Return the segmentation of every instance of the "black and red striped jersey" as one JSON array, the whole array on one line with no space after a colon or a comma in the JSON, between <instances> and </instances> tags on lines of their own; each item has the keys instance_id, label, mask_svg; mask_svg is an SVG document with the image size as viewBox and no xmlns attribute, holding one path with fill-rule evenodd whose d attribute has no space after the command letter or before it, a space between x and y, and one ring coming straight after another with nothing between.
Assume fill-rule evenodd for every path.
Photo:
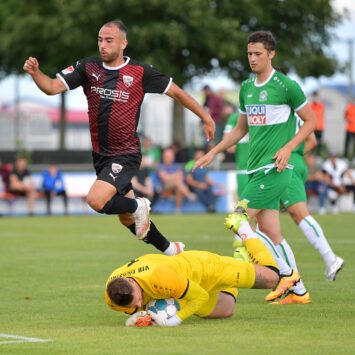
<instances>
[{"instance_id":1,"label":"black and red striped jersey","mask_svg":"<svg viewBox=\"0 0 355 355\"><path fill-rule=\"evenodd\" d=\"M146 93L165 93L170 87L172 79L160 72L150 65L139 63L125 56L125 62L117 68L107 67L100 58L89 57L78 61L73 65L56 74L63 82L68 90L82 86L88 102L88 110L90 131L93 151L101 155L112 156L138 153L140 149L139 139L136 132L140 114L141 105Z\"/></svg>"}]
</instances>

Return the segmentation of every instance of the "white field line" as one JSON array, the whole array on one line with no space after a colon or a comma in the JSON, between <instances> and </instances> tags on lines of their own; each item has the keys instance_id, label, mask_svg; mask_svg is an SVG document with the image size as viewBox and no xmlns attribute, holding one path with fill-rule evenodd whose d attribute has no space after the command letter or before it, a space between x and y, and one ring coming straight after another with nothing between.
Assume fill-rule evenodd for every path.
<instances>
[{"instance_id":1,"label":"white field line","mask_svg":"<svg viewBox=\"0 0 355 355\"><path fill-rule=\"evenodd\" d=\"M15 335L0 333L0 338L9 339L15 339L13 340L0 340L0 345L5 344L19 343L32 342L48 342L52 340L50 339L44 339L27 337Z\"/></svg>"}]
</instances>

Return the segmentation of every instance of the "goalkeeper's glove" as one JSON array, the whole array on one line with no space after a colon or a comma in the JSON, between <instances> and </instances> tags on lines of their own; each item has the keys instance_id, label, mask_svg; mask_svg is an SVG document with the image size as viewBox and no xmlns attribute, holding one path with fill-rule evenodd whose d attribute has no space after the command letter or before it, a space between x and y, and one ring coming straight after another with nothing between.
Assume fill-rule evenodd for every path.
<instances>
[{"instance_id":1,"label":"goalkeeper's glove","mask_svg":"<svg viewBox=\"0 0 355 355\"><path fill-rule=\"evenodd\" d=\"M128 326L144 327L153 325L152 318L146 311L141 311L134 313L132 316L127 319L125 325Z\"/></svg>"},{"instance_id":2,"label":"goalkeeper's glove","mask_svg":"<svg viewBox=\"0 0 355 355\"><path fill-rule=\"evenodd\" d=\"M149 316L150 315L153 322L153 325L155 325L167 327L171 327L180 325L182 322L182 320L176 315L168 319L165 318L165 317L150 311L148 311Z\"/></svg>"}]
</instances>

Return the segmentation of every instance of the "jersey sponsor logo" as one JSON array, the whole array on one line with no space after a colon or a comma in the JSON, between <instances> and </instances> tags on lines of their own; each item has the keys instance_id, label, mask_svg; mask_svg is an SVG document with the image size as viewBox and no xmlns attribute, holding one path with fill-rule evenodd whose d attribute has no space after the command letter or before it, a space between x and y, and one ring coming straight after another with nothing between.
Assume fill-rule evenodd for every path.
<instances>
[{"instance_id":1,"label":"jersey sponsor logo","mask_svg":"<svg viewBox=\"0 0 355 355\"><path fill-rule=\"evenodd\" d=\"M112 90L107 88L103 88L94 86L91 86L91 92L94 92L100 95L100 98L123 102L127 102L129 98L129 93L121 90Z\"/></svg>"},{"instance_id":2,"label":"jersey sponsor logo","mask_svg":"<svg viewBox=\"0 0 355 355\"><path fill-rule=\"evenodd\" d=\"M266 123L266 106L264 105L248 105L247 108L248 125L252 126L261 125L265 125Z\"/></svg>"},{"instance_id":3,"label":"jersey sponsor logo","mask_svg":"<svg viewBox=\"0 0 355 355\"><path fill-rule=\"evenodd\" d=\"M66 75L72 73L74 71L74 67L72 66L70 66L68 67L61 72Z\"/></svg>"},{"instance_id":4,"label":"jersey sponsor logo","mask_svg":"<svg viewBox=\"0 0 355 355\"><path fill-rule=\"evenodd\" d=\"M117 163L112 163L112 166L111 167L112 171L114 174L118 174L123 169L122 165L121 165Z\"/></svg>"},{"instance_id":5,"label":"jersey sponsor logo","mask_svg":"<svg viewBox=\"0 0 355 355\"><path fill-rule=\"evenodd\" d=\"M123 81L126 86L126 87L130 87L132 84L134 79L133 78L133 77L127 75L123 75Z\"/></svg>"},{"instance_id":6,"label":"jersey sponsor logo","mask_svg":"<svg viewBox=\"0 0 355 355\"><path fill-rule=\"evenodd\" d=\"M259 97L259 101L264 102L262 101L267 101L268 95L267 91L265 90L264 90L260 92Z\"/></svg>"}]
</instances>

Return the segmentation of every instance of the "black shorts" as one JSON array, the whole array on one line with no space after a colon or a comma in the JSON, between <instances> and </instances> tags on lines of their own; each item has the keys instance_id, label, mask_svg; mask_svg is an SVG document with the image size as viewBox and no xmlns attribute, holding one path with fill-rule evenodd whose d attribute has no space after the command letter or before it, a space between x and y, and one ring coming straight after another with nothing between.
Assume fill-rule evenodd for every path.
<instances>
[{"instance_id":1,"label":"black shorts","mask_svg":"<svg viewBox=\"0 0 355 355\"><path fill-rule=\"evenodd\" d=\"M126 195L132 188L131 179L136 173L139 169L142 157L141 154L128 154L116 156L103 156L94 152L92 152L94 166L98 180L101 180L107 182L115 187L120 195Z\"/></svg>"}]
</instances>

